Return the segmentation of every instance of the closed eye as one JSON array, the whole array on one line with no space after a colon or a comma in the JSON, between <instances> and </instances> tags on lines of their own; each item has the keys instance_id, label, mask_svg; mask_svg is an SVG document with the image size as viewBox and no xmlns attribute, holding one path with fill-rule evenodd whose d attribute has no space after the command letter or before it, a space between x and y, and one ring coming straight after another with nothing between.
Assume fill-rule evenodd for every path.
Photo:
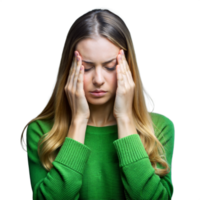
<instances>
[{"instance_id":1,"label":"closed eye","mask_svg":"<svg viewBox=\"0 0 200 200\"><path fill-rule=\"evenodd\" d=\"M111 68L105 67L106 69L110 71L114 71L116 68L116 64L115 66ZM83 70L86 72L91 70L92 68L88 69Z\"/></svg>"}]
</instances>

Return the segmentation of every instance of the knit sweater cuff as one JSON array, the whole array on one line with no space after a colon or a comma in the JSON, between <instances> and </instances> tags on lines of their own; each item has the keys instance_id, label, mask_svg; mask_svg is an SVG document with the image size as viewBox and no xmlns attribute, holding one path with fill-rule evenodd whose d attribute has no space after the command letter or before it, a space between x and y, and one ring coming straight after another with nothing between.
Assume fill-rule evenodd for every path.
<instances>
[{"instance_id":1,"label":"knit sweater cuff","mask_svg":"<svg viewBox=\"0 0 200 200\"><path fill-rule=\"evenodd\" d=\"M145 158L149 158L149 157L144 147L139 135L137 134L131 134L131 135L118 139L113 142L113 144L116 150L118 156L119 162L119 166L122 167L123 167L131 163L136 162L141 159Z\"/></svg>"},{"instance_id":2,"label":"knit sweater cuff","mask_svg":"<svg viewBox=\"0 0 200 200\"><path fill-rule=\"evenodd\" d=\"M87 162L91 153L91 149L85 145L71 138L67 137L66 137L64 142L54 161L61 163L74 170L80 173L81 174L83 174L85 166L85 165Z\"/></svg>"}]
</instances>

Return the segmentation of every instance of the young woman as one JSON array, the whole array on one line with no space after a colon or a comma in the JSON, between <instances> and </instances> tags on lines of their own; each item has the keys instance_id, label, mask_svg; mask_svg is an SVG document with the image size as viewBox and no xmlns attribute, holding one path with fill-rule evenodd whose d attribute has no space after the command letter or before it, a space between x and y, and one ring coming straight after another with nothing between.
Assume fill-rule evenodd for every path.
<instances>
[{"instance_id":1,"label":"young woman","mask_svg":"<svg viewBox=\"0 0 200 200\"><path fill-rule=\"evenodd\" d=\"M85 199L89 200L116 199L138 199L158 200L171 199L173 192L171 173L172 160L174 144L174 123L164 115L147 111L143 91L145 92L141 80L131 37L129 30L121 18L107 9L95 9L83 15L75 21L68 33L63 51L56 83L52 96L43 111L26 125L21 136L22 141L24 131L27 125L27 154L31 185L33 192L33 199L38 200Z\"/></svg>"}]
</instances>

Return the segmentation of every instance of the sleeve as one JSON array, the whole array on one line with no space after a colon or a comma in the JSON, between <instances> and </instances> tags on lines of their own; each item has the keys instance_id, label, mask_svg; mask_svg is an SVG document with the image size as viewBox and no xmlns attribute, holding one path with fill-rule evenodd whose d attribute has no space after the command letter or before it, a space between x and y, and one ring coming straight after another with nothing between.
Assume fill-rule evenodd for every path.
<instances>
[{"instance_id":1,"label":"sleeve","mask_svg":"<svg viewBox=\"0 0 200 200\"><path fill-rule=\"evenodd\" d=\"M40 161L37 150L40 137L44 134L41 128L36 121L28 125L27 132L27 151L29 172L32 190L33 192L33 200L51 200L58 199L56 200L64 199L75 200L79 199L79 191L82 185L82 181L83 173L86 163L91 153L91 149L85 145L71 138L66 137L66 138L57 155L55 159L52 163L53 166L50 171L46 171Z\"/></svg>"},{"instance_id":2,"label":"sleeve","mask_svg":"<svg viewBox=\"0 0 200 200\"><path fill-rule=\"evenodd\" d=\"M141 200L171 200L173 192L173 187L171 177L171 166L173 153L174 143L174 126L171 120L168 120L165 124L162 129L162 133L164 136L165 140L159 140L163 146L166 152L166 158L168 163L170 167L170 172L161 178L159 175L155 174L155 170L152 166L148 155L146 151L138 134L134 134L118 139L113 142L119 159L119 164L122 183L123 183L126 200L136 200L134 199ZM156 168L164 168L159 162Z\"/></svg>"}]
</instances>

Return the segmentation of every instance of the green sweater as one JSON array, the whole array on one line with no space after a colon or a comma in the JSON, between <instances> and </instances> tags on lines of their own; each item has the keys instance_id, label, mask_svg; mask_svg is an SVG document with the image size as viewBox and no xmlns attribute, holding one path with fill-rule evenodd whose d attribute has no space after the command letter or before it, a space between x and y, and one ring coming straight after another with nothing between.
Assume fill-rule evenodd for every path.
<instances>
[{"instance_id":1,"label":"green sweater","mask_svg":"<svg viewBox=\"0 0 200 200\"><path fill-rule=\"evenodd\" d=\"M49 131L53 125L47 121L43 120L37 120L28 125L27 130L27 151L29 171L30 178L33 195L34 200L113 200L166 200L171 199L173 192L173 188L171 175L171 171L163 177L157 176L138 134L134 134L118 139L118 130L117 125L102 127L96 127L87 125L85 139L85 143L83 144L71 138L66 138L55 159L52 163L53 167L49 172L45 170L40 161L37 151L38 142L41 136ZM156 113L150 113L153 121L158 128L154 128L156 136L164 147L166 152L167 160L171 168L174 144L174 124L170 119L163 115ZM163 168L158 162L157 167Z\"/></svg>"}]
</instances>

